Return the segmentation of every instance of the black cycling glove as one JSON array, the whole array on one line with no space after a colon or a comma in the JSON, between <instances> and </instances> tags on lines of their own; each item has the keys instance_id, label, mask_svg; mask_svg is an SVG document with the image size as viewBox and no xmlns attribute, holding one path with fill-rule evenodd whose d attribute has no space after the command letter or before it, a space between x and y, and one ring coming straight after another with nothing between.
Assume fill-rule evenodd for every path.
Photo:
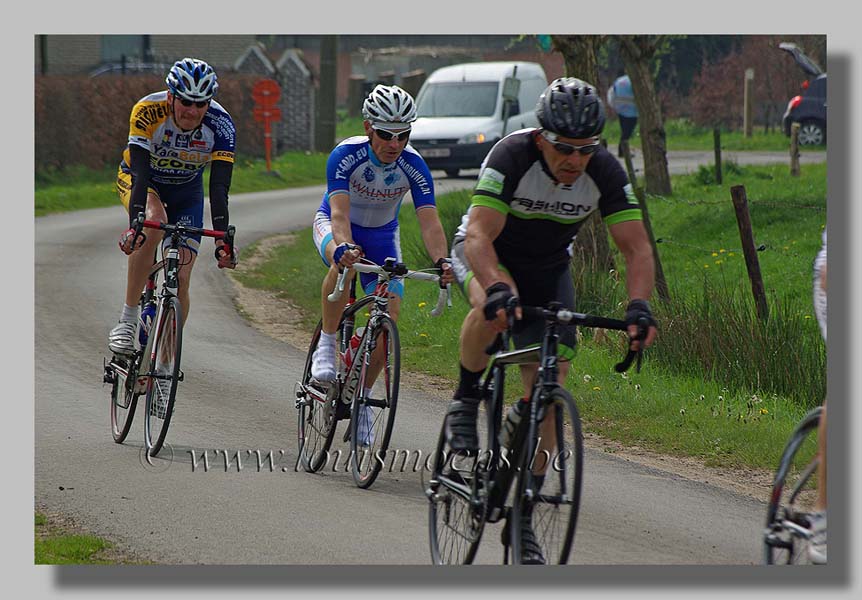
<instances>
[{"instance_id":1,"label":"black cycling glove","mask_svg":"<svg viewBox=\"0 0 862 600\"><path fill-rule=\"evenodd\" d=\"M638 325L639 320L644 317L650 326L657 327L657 323L651 311L650 305L647 301L640 299L633 299L628 305L626 311L625 320L627 325Z\"/></svg>"},{"instance_id":2,"label":"black cycling glove","mask_svg":"<svg viewBox=\"0 0 862 600\"><path fill-rule=\"evenodd\" d=\"M514 296L509 285L502 282L498 282L493 284L486 289L486 301L484 307L484 315L487 321L491 321L496 318L496 314L499 309L505 309L508 303Z\"/></svg>"},{"instance_id":3,"label":"black cycling glove","mask_svg":"<svg viewBox=\"0 0 862 600\"><path fill-rule=\"evenodd\" d=\"M440 257L435 263L435 267L442 272L443 263L444 264L448 264L451 266L452 262L451 258L445 257Z\"/></svg>"}]
</instances>

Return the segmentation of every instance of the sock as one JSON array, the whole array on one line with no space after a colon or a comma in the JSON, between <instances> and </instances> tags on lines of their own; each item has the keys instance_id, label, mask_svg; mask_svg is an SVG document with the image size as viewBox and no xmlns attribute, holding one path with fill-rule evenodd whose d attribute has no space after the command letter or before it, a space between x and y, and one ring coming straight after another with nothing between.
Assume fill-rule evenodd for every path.
<instances>
[{"instance_id":1,"label":"sock","mask_svg":"<svg viewBox=\"0 0 862 600\"><path fill-rule=\"evenodd\" d=\"M368 387L364 389L364 396L366 399L371 397L372 388L370 387Z\"/></svg>"},{"instance_id":2,"label":"sock","mask_svg":"<svg viewBox=\"0 0 862 600\"><path fill-rule=\"evenodd\" d=\"M322 331L319 343L319 347L324 346L334 347L336 340L336 333L327 333Z\"/></svg>"},{"instance_id":3,"label":"sock","mask_svg":"<svg viewBox=\"0 0 862 600\"><path fill-rule=\"evenodd\" d=\"M133 306L129 306L124 304L119 321L124 322L135 323L138 321L140 308L138 305Z\"/></svg>"},{"instance_id":4,"label":"sock","mask_svg":"<svg viewBox=\"0 0 862 600\"><path fill-rule=\"evenodd\" d=\"M454 395L454 399L469 398L479 399L479 382L484 371L484 369L477 372L473 372L466 369L463 365L459 365L460 369L460 373L459 386Z\"/></svg>"}]
</instances>

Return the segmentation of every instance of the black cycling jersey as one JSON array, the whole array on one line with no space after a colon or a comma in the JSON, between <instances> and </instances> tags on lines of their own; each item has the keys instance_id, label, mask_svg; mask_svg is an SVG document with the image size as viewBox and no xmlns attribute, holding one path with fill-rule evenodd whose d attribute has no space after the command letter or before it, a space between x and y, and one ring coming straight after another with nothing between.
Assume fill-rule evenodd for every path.
<instances>
[{"instance_id":1,"label":"black cycling jersey","mask_svg":"<svg viewBox=\"0 0 862 600\"><path fill-rule=\"evenodd\" d=\"M493 243L501 265L515 269L541 269L557 267L570 259L569 247L583 222L597 208L608 225L631 220L642 220L641 210L622 166L606 149L600 148L591 158L584 173L572 184L560 184L551 175L534 139L537 129L515 131L501 140L492 148L482 165L471 206L491 207L507 215L505 226ZM465 237L469 214L469 209L455 235L455 243Z\"/></svg>"}]
</instances>

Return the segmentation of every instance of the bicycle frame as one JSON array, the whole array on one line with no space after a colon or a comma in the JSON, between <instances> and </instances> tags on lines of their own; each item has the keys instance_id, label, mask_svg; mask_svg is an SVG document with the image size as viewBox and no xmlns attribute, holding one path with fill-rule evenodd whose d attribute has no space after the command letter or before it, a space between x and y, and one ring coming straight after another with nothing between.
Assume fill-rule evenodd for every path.
<instances>
[{"instance_id":1,"label":"bicycle frame","mask_svg":"<svg viewBox=\"0 0 862 600\"><path fill-rule=\"evenodd\" d=\"M558 326L564 323L618 330L627 330L626 322L561 310L559 303L551 303L547 309L532 307L523 307L524 313L545 319L545 328L539 347L512 350L508 350L511 326L502 336L502 346L504 350L494 353L481 386L483 397L489 401L488 408L492 430L490 454L491 460L485 471L488 499L485 518L489 522L499 521L505 514L505 502L511 485L517 474L517 470L509 467L520 465L524 455L531 456L535 449L540 410L544 408L541 401L549 397L554 390L560 387L558 380L559 370L558 349L559 341ZM538 371L528 400L529 418L521 420L514 434L512 445L506 458L507 468L499 468L501 449L498 441L502 420L505 368L510 365L539 363ZM630 351L625 360L617 365L617 369L628 369L634 357ZM534 495L532 476L526 491L528 499ZM480 478L474 478L474 487Z\"/></svg>"},{"instance_id":2,"label":"bicycle frame","mask_svg":"<svg viewBox=\"0 0 862 600\"><path fill-rule=\"evenodd\" d=\"M374 330L383 317L389 317L389 286L392 281L398 279L416 279L439 282L439 275L420 271L411 271L403 264L398 262L393 258L387 258L382 266L369 261L353 264L353 270L358 273L364 272L377 274L378 278L374 292L358 301L355 294L356 277L352 278L349 298L345 310L346 328L342 337L342 343L347 345L353 332L354 316L359 309L369 304L373 304L365 331L350 369L344 374L342 380L344 393L340 394L342 403L348 406L357 390L351 388L350 384L360 381L371 364L371 357L374 352L376 341L372 340L372 346L368 347L369 333ZM340 273L334 290L328 297L329 301L336 302L342 296L349 270L344 268ZM437 316L442 313L444 301L451 307L451 290L448 286L441 289L436 307L431 311L432 316ZM358 394L364 394L364 390L358 390ZM339 348L343 353L347 348ZM336 374L337 381L341 374Z\"/></svg>"},{"instance_id":3,"label":"bicycle frame","mask_svg":"<svg viewBox=\"0 0 862 600\"><path fill-rule=\"evenodd\" d=\"M166 248L162 245L163 258L155 263L151 268L143 294L147 301L157 294L157 308L152 327L145 347L140 349L131 361L124 365L125 361L111 361L109 365L125 378L128 387L128 374L134 369L136 376L134 394L145 394L154 374L151 366L155 363L154 342L164 315L164 307L168 298L177 296L179 283L178 276L180 266L180 248L183 238L190 235L199 235L216 239L222 239L233 249L235 228L231 226L224 232L210 230L178 224L171 224L146 220L141 212L133 224L136 236L146 228L170 232L170 241ZM165 277L159 293L155 282L160 271L164 271Z\"/></svg>"}]
</instances>

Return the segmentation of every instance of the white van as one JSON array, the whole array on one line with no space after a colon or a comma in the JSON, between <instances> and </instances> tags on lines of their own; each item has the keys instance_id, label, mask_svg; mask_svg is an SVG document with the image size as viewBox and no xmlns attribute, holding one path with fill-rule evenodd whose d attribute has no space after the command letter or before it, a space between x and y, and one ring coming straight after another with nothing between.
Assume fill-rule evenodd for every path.
<instances>
[{"instance_id":1,"label":"white van","mask_svg":"<svg viewBox=\"0 0 862 600\"><path fill-rule=\"evenodd\" d=\"M539 127L534 110L540 95L549 84L541 64L529 62L479 62L447 66L434 71L423 84L417 96L418 119L413 123L410 144L422 155L430 169L443 169L449 177L456 177L460 169L478 169L490 148L506 134L528 127Z\"/></svg>"}]
</instances>

